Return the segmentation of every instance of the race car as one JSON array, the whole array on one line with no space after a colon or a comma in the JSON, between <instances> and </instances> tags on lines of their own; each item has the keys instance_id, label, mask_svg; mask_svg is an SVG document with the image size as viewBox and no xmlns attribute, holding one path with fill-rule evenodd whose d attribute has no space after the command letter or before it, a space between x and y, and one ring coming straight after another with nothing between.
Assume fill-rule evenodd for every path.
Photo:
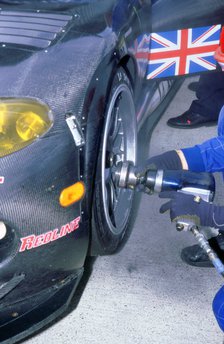
<instances>
[{"instance_id":1,"label":"race car","mask_svg":"<svg viewBox=\"0 0 224 344\"><path fill-rule=\"evenodd\" d=\"M133 201L133 191L119 189L115 183L114 172L118 163L122 161L137 162L137 136L146 119L151 118L151 127L159 117L152 114L167 96L171 99L178 84L172 80L174 76L196 73L206 70L215 70L216 66L212 59L219 40L219 32L223 19L223 1L203 1L208 6L198 8L202 1L154 1L152 5L150 0L38 0L0 0L0 167L0 325L0 343L14 343L36 331L56 318L66 309L82 276L87 255L115 254L124 245L131 231L129 224ZM182 56L187 49L178 42L178 37L183 37L186 41L186 31L192 35L192 44L207 46L190 60L180 68L180 58L173 56L174 62L167 63L164 50L175 52L178 46ZM170 37L174 37L173 45Z\"/></svg>"}]
</instances>

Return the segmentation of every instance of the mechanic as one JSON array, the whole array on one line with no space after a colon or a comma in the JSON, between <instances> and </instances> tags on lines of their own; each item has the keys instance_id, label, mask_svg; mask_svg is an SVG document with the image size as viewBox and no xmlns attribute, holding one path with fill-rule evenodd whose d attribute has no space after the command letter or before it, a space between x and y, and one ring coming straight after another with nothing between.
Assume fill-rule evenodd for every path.
<instances>
[{"instance_id":1,"label":"mechanic","mask_svg":"<svg viewBox=\"0 0 224 344\"><path fill-rule=\"evenodd\" d=\"M176 117L170 118L167 122L168 125L175 128L194 128L199 127L205 125L212 125L217 123L219 113L223 105L224 93L224 74L221 70L213 73L203 74L201 75L197 84L196 93L196 98L198 99L193 100L188 110L182 114Z\"/></svg>"},{"instance_id":2,"label":"mechanic","mask_svg":"<svg viewBox=\"0 0 224 344\"><path fill-rule=\"evenodd\" d=\"M189 170L193 172L224 172L224 105L219 113L218 128L218 133L217 137L212 138L199 145L193 147L168 151L160 155L150 158L146 167L146 169L182 170ZM170 215L171 221L176 221L180 218L194 219L197 225L214 227L219 229L220 233L218 236L209 240L211 246L215 250L222 261L224 261L224 207L208 203L202 200L198 203L195 202L193 196L175 192L162 192L160 195L161 198L172 198L169 202L161 206L160 210L161 214L170 209ZM205 267L211 267L212 265L209 260L206 253L197 245L193 245L182 250L181 255L182 260L191 265Z\"/></svg>"}]
</instances>

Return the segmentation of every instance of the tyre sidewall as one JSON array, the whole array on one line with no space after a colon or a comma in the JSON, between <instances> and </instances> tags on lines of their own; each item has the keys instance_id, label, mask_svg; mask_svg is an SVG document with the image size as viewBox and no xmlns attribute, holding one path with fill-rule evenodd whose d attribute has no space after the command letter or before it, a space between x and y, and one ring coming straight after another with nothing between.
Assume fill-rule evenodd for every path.
<instances>
[{"instance_id":1,"label":"tyre sidewall","mask_svg":"<svg viewBox=\"0 0 224 344\"><path fill-rule=\"evenodd\" d=\"M102 137L98 157L96 176L95 188L93 200L93 213L92 234L91 251L92 255L99 255L115 253L119 248L123 246L130 233L129 234L130 229L129 226L131 210L130 208L129 218L125 224L121 232L117 234L111 231L108 225L105 214L103 209L102 192L102 178L101 171L103 140L105 125L102 133ZM109 97L108 96L107 107L105 113L106 115L113 96L120 85L126 85L131 93L133 98L133 94L131 85L126 73L122 67L117 70L113 80L111 89ZM135 127L136 129L136 122Z\"/></svg>"}]
</instances>

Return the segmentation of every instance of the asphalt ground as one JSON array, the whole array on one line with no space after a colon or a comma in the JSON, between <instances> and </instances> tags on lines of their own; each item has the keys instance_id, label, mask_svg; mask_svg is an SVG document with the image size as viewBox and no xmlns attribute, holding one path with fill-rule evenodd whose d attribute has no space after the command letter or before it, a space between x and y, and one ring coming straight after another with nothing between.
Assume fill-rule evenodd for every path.
<instances>
[{"instance_id":1,"label":"asphalt ground","mask_svg":"<svg viewBox=\"0 0 224 344\"><path fill-rule=\"evenodd\" d=\"M170 223L168 214L160 215L159 208L163 201L155 195L149 196L143 194L131 237L123 250L118 254L107 257L99 257L94 261L88 261L86 273L68 314L53 325L26 341L25 344L40 344L44 343L53 344L75 343L82 344L189 344L223 344L223 334L217 324L212 311L212 301L215 294L223 282L214 269L191 267L181 261L180 252L182 248L195 242L190 233L181 233L177 232L174 225ZM216 132L216 127L205 127L187 130L169 128L166 124L167 119L185 111L194 97L194 93L188 90L187 85L191 80L187 79L181 87L172 102L155 128L150 143L150 156L170 149L190 146L214 136ZM216 201L222 203L222 181L218 175ZM147 136L144 142L148 142Z\"/></svg>"}]
</instances>

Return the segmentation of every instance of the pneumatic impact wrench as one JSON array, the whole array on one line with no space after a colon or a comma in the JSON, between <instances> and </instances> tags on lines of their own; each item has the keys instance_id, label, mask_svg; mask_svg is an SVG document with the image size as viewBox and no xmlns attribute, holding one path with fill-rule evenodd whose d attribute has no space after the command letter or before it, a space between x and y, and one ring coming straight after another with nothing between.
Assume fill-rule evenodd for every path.
<instances>
[{"instance_id":1,"label":"pneumatic impact wrench","mask_svg":"<svg viewBox=\"0 0 224 344\"><path fill-rule=\"evenodd\" d=\"M138 169L130 162L122 162L118 164L115 174L115 180L118 187L122 188L133 189L131 190L137 189L148 194L159 193L163 191L175 191L193 195L196 202L200 202L201 199L207 202L212 202L215 194L215 181L213 175L205 172L199 173L183 170L155 170L144 168L142 170ZM200 246L206 253L219 274L221 274L224 278L224 266L223 264L215 252L210 246L208 239L217 236L219 233L217 229L208 227L197 227L193 220L179 219L176 223L176 227L178 231L188 231L192 232L197 241Z\"/></svg>"}]
</instances>

